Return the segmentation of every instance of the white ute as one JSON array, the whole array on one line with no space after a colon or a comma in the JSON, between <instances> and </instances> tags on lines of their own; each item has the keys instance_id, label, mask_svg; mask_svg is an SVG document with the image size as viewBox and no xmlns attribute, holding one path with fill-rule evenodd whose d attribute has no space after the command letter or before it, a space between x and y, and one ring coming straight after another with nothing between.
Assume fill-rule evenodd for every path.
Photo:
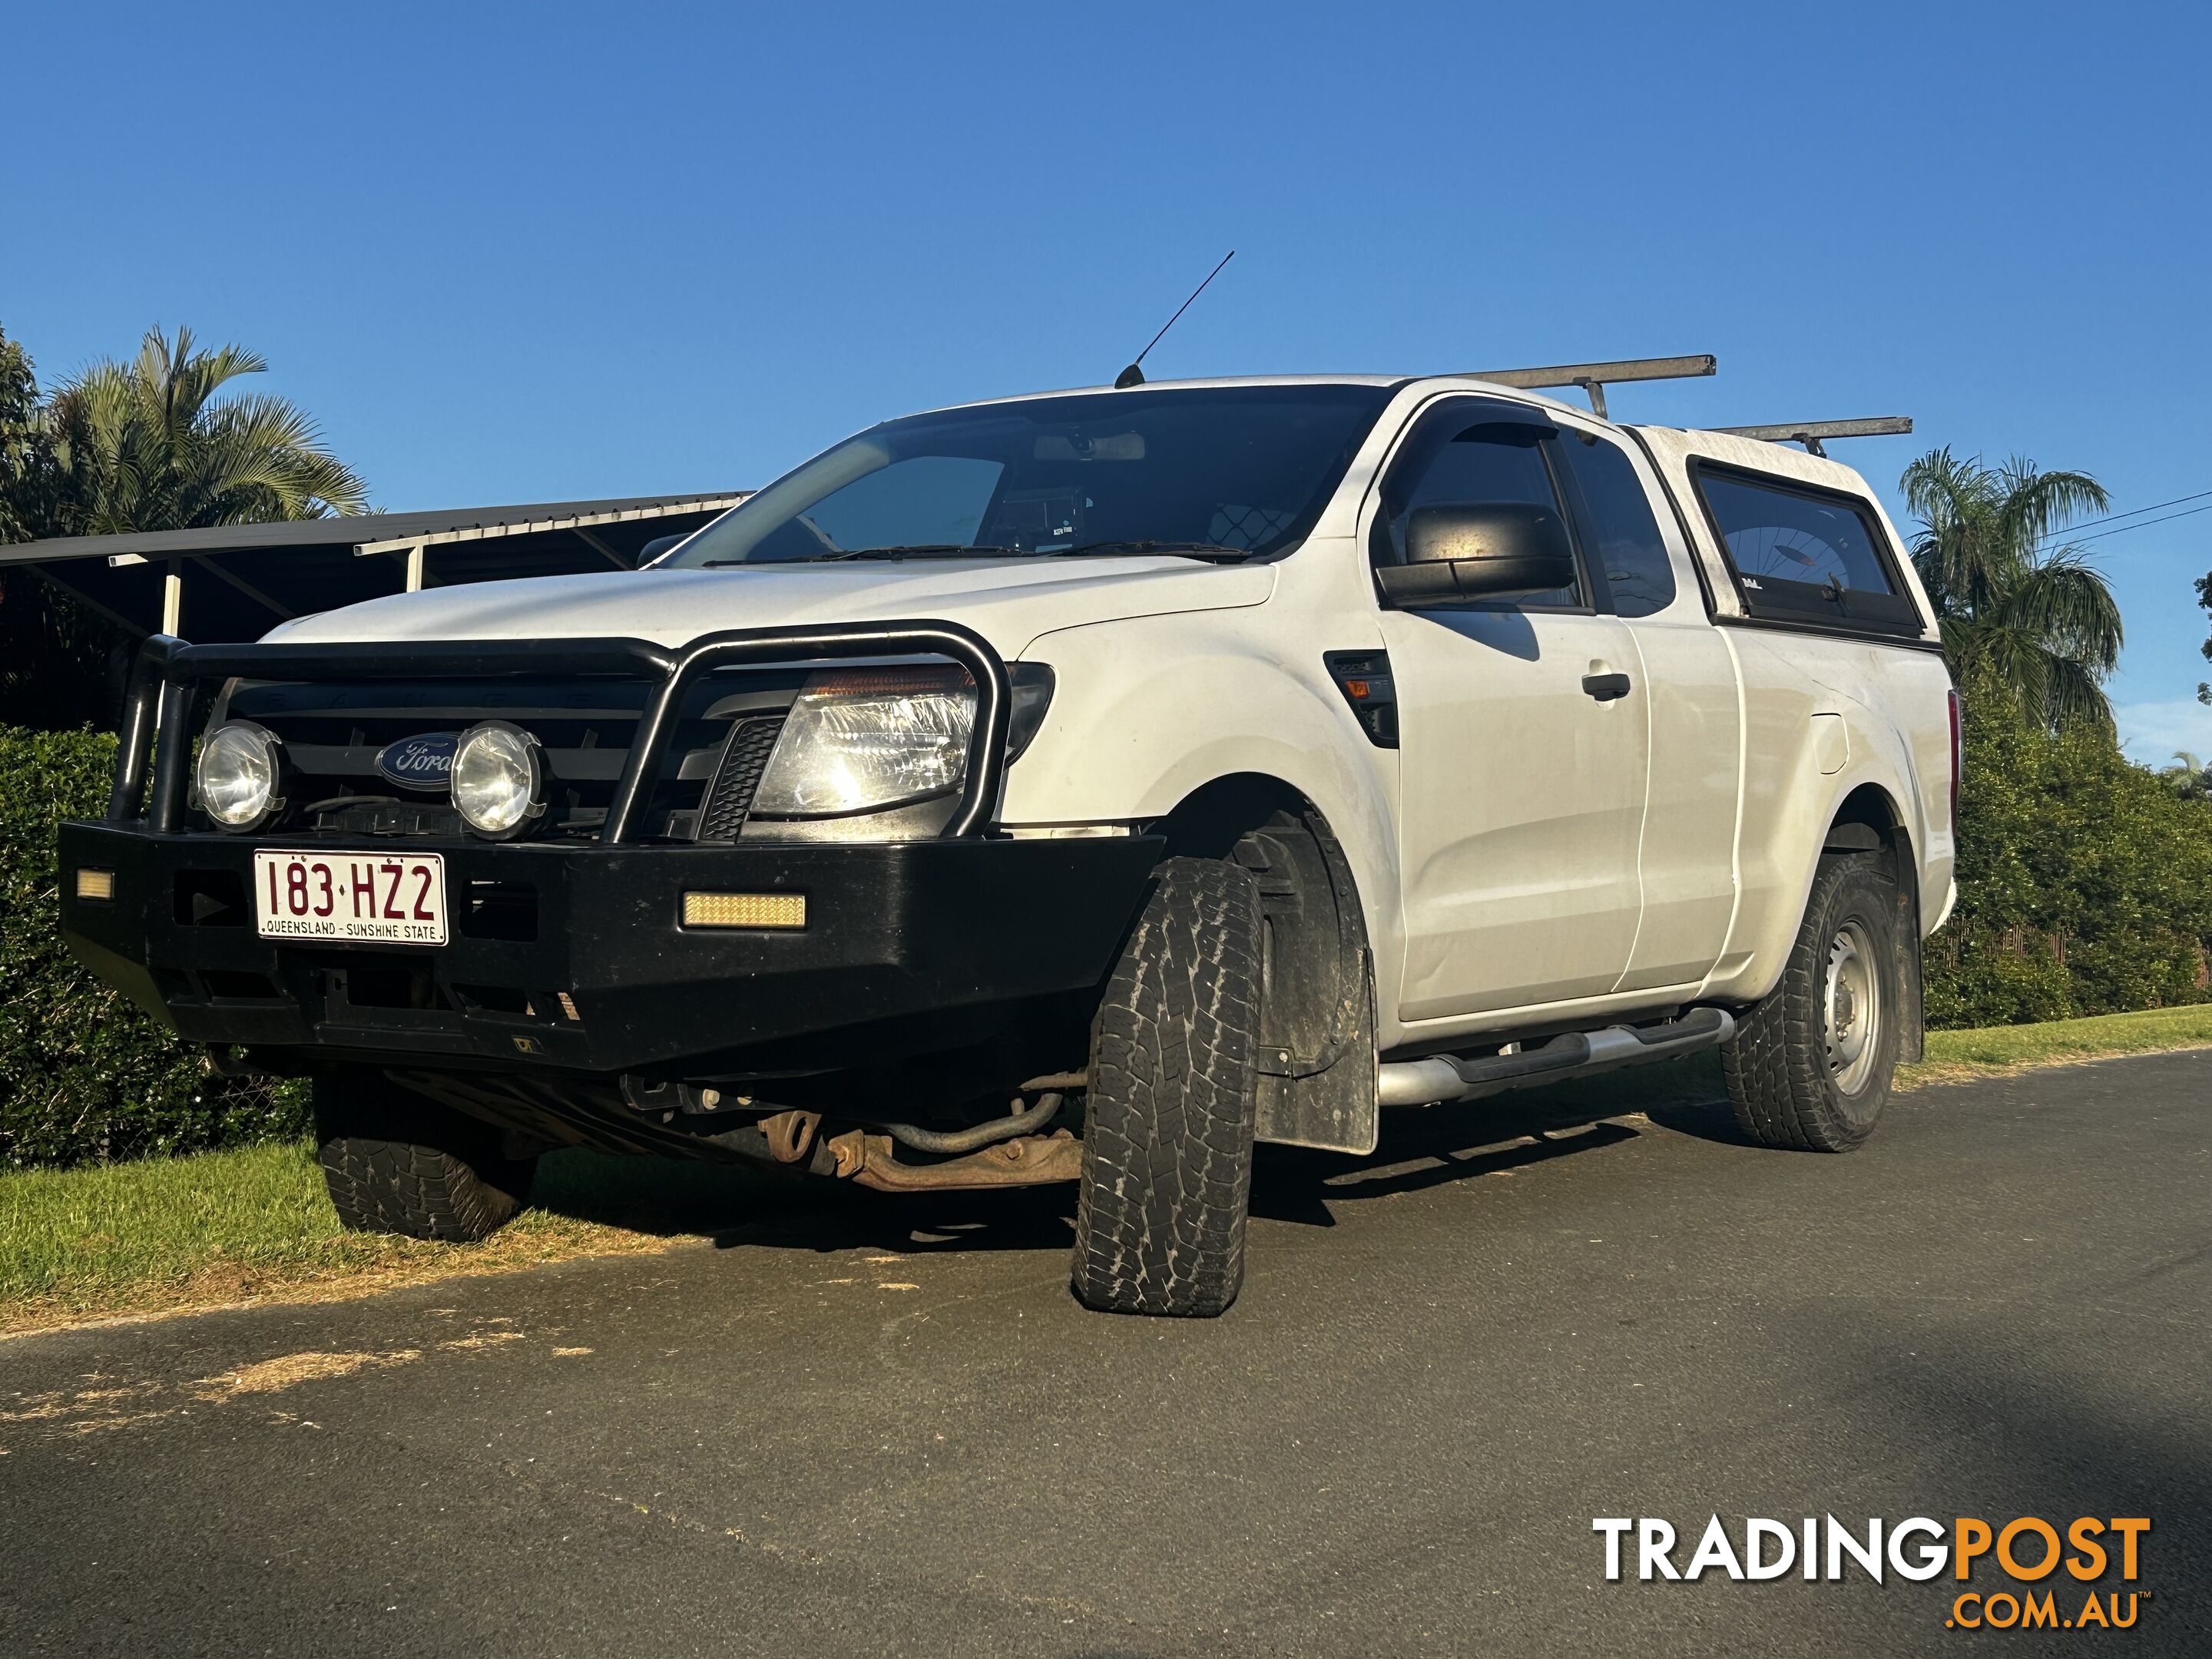
<instances>
[{"instance_id":1,"label":"white ute","mask_svg":"<svg viewBox=\"0 0 2212 1659\"><path fill-rule=\"evenodd\" d=\"M1958 712L1930 610L1881 507L1856 472L1820 455L1724 433L1619 425L1524 390L1474 379L1332 376L1164 383L998 400L886 422L807 462L638 570L408 592L288 624L257 647L149 646L125 737L162 726L149 776L127 740L108 820L64 828L64 866L113 874L64 884L65 926L80 956L227 1065L312 1076L331 1194L350 1224L440 1237L482 1234L521 1202L537 1154L561 1145L755 1162L897 1191L1077 1181L1073 1290L1103 1310L1211 1316L1238 1294L1255 1140L1370 1153L1382 1106L1448 1103L1717 1046L1743 1130L1768 1146L1844 1152L1874 1129L1899 1060L1919 1053L1919 944L1952 905Z\"/></svg>"}]
</instances>

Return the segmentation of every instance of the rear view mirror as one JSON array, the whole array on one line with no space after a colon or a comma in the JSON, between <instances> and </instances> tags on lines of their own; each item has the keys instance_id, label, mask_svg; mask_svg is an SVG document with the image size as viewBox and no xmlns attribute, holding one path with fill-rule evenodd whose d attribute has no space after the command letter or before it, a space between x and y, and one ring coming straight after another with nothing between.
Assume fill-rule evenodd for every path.
<instances>
[{"instance_id":1,"label":"rear view mirror","mask_svg":"<svg viewBox=\"0 0 2212 1659\"><path fill-rule=\"evenodd\" d=\"M1438 504L1413 509L1406 525L1407 562L1377 567L1377 585L1391 605L1407 609L1572 588L1577 576L1565 526L1553 509L1530 503Z\"/></svg>"}]
</instances>

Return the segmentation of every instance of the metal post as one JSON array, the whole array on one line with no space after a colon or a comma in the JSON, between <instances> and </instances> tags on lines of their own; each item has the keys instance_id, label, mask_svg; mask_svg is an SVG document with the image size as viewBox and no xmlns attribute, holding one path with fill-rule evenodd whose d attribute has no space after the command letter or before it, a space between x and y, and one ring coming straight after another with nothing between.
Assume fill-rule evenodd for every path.
<instances>
[{"instance_id":1,"label":"metal post","mask_svg":"<svg viewBox=\"0 0 2212 1659\"><path fill-rule=\"evenodd\" d=\"M160 633L171 637L181 637L180 622L182 594L181 561L172 561L167 564L163 583L162 617Z\"/></svg>"},{"instance_id":2,"label":"metal post","mask_svg":"<svg viewBox=\"0 0 2212 1659\"><path fill-rule=\"evenodd\" d=\"M404 592L414 592L422 591L424 583L427 547L425 543L417 541L409 548L406 557Z\"/></svg>"}]
</instances>

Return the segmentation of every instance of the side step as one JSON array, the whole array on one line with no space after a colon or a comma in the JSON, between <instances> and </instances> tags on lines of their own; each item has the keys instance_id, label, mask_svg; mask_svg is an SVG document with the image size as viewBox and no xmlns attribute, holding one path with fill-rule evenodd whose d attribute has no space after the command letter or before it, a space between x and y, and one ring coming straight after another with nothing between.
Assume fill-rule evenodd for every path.
<instances>
[{"instance_id":1,"label":"side step","mask_svg":"<svg viewBox=\"0 0 2212 1659\"><path fill-rule=\"evenodd\" d=\"M1735 1023L1729 1012L1716 1008L1696 1008L1678 1020L1642 1028L1613 1026L1591 1032L1561 1035L1539 1048L1470 1059L1445 1055L1381 1065L1378 1102L1383 1106L1417 1105L1464 1101L1676 1057L1728 1042L1735 1035Z\"/></svg>"}]
</instances>

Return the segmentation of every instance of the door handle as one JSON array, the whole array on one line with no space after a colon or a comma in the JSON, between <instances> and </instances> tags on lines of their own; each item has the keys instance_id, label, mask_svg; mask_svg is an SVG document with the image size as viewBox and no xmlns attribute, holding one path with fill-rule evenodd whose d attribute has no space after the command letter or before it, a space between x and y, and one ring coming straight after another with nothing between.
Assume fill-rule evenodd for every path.
<instances>
[{"instance_id":1,"label":"door handle","mask_svg":"<svg viewBox=\"0 0 2212 1659\"><path fill-rule=\"evenodd\" d=\"M1594 699L1601 702L1625 697L1632 691L1632 684L1628 674L1622 672L1587 674L1581 680L1583 690Z\"/></svg>"}]
</instances>

